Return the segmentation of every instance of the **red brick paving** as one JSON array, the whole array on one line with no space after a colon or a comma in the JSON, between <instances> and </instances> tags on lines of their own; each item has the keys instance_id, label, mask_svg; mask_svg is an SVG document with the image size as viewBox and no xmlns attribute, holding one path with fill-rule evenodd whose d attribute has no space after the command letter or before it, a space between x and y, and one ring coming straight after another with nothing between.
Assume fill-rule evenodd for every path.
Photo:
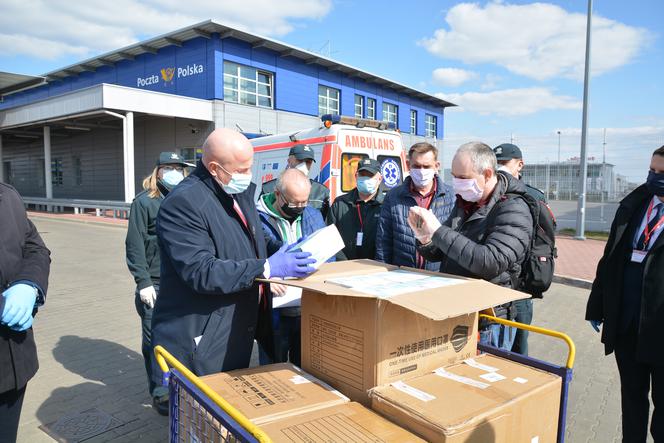
<instances>
[{"instance_id":1,"label":"red brick paving","mask_svg":"<svg viewBox=\"0 0 664 443\"><path fill-rule=\"evenodd\" d=\"M559 276L579 279L591 281L594 279L597 265L602 256L606 242L604 241L587 239L585 240L576 240L571 237L560 236L556 238L556 244L558 251L558 258L556 262L555 274Z\"/></svg>"},{"instance_id":2,"label":"red brick paving","mask_svg":"<svg viewBox=\"0 0 664 443\"><path fill-rule=\"evenodd\" d=\"M76 214L68 213L60 214L36 211L28 211L28 217L39 217L53 219L68 220L89 223L98 223L125 226L128 224L128 220L119 218L112 218L112 211L108 211L106 216L96 216L95 211L82 214Z\"/></svg>"}]
</instances>

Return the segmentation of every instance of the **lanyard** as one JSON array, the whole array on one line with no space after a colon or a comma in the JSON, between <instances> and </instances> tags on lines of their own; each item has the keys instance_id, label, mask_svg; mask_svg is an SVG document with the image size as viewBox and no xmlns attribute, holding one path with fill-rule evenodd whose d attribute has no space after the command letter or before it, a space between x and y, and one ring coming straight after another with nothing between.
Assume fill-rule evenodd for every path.
<instances>
[{"instance_id":1,"label":"lanyard","mask_svg":"<svg viewBox=\"0 0 664 443\"><path fill-rule=\"evenodd\" d=\"M358 202L356 205L359 220L360 224L360 232L364 231L363 230L363 219L361 214L360 205Z\"/></svg>"},{"instance_id":2,"label":"lanyard","mask_svg":"<svg viewBox=\"0 0 664 443\"><path fill-rule=\"evenodd\" d=\"M652 230L649 227L650 219L654 205L653 199L651 201L648 208L646 220L646 224L644 230L644 249L647 249L651 235L659 229L664 223L664 214L653 227Z\"/></svg>"}]
</instances>

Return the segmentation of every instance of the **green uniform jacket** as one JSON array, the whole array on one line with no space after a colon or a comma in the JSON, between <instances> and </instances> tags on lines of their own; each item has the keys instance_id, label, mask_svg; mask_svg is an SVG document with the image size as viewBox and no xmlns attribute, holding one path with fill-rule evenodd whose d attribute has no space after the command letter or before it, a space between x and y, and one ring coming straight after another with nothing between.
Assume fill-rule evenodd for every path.
<instances>
[{"instance_id":1,"label":"green uniform jacket","mask_svg":"<svg viewBox=\"0 0 664 443\"><path fill-rule=\"evenodd\" d=\"M153 281L159 283L160 273L160 255L156 232L156 219L163 198L162 194L157 198L150 198L146 190L136 196L131 206L127 235L125 243L126 247L126 259L128 267L136 282L138 291L153 285Z\"/></svg>"},{"instance_id":2,"label":"green uniform jacket","mask_svg":"<svg viewBox=\"0 0 664 443\"><path fill-rule=\"evenodd\" d=\"M327 216L327 225L335 224L345 242L345 248L336 255L336 260L375 259L377 227L385 194L381 189L373 198L367 202L360 201L357 187L347 194L337 197L331 207ZM363 231L362 246L356 246L357 235L359 231ZM361 225L358 213L358 203L362 220Z\"/></svg>"}]
</instances>

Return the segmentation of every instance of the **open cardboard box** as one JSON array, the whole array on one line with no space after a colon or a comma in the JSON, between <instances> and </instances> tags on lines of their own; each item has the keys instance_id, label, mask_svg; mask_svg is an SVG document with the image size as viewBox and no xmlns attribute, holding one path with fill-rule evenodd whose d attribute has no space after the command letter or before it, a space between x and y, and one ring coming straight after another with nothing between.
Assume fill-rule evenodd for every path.
<instances>
[{"instance_id":1,"label":"open cardboard box","mask_svg":"<svg viewBox=\"0 0 664 443\"><path fill-rule=\"evenodd\" d=\"M301 322L302 368L336 388L353 400L369 405L367 390L376 386L423 374L441 366L449 365L475 355L477 350L478 311L530 296L483 281L394 266L370 260L355 260L324 264L307 278L296 280L266 280L303 288ZM331 282L336 279L357 276L365 276L400 269L429 276L451 278L454 284L386 297L362 292Z\"/></svg>"}]
</instances>

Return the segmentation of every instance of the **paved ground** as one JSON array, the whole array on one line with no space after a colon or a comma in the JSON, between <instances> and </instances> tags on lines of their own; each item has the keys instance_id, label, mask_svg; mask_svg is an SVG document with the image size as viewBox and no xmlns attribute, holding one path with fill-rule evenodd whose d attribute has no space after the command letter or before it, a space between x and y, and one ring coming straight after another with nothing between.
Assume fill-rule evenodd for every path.
<instances>
[{"instance_id":1,"label":"paved ground","mask_svg":"<svg viewBox=\"0 0 664 443\"><path fill-rule=\"evenodd\" d=\"M573 239L572 237L558 236L556 239L556 246L558 250L558 258L556 262L555 274L570 278L590 281L594 280L597 264L602 256L606 242L597 240L586 239L582 241Z\"/></svg>"},{"instance_id":2,"label":"paved ground","mask_svg":"<svg viewBox=\"0 0 664 443\"><path fill-rule=\"evenodd\" d=\"M124 264L124 244L125 228L121 225L87 224L50 218L35 217L34 221L53 252L53 261L49 295L46 306L35 320L35 333L38 343L41 368L36 378L28 385L18 441L35 443L54 441L38 427L95 407L111 416L113 429L89 441L128 441L155 442L167 440L168 419L156 415L149 403L140 348L140 325L133 303L133 283ZM567 332L577 344L577 359L568 415L568 442L605 442L618 441L620 434L620 420L617 370L613 357L604 357L598 336L583 319L587 291L555 284L543 301L536 301L535 322L540 325ZM531 340L532 354L548 361L565 362L565 347L551 340L535 337ZM90 427L104 420L87 418L83 423L69 422Z\"/></svg>"}]
</instances>

